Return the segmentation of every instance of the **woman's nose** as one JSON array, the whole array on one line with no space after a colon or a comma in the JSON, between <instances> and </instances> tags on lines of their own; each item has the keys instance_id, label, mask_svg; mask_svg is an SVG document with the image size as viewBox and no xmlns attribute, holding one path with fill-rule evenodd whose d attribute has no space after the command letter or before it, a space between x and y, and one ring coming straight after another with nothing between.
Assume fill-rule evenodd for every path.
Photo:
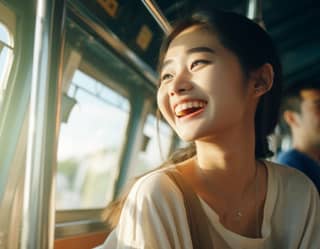
<instances>
[{"instance_id":1,"label":"woman's nose","mask_svg":"<svg viewBox=\"0 0 320 249\"><path fill-rule=\"evenodd\" d=\"M181 76L175 78L174 80L175 81L171 83L171 87L169 91L169 95L172 96L181 94L187 91L190 91L193 87L193 85L189 77L185 75L181 75Z\"/></svg>"}]
</instances>

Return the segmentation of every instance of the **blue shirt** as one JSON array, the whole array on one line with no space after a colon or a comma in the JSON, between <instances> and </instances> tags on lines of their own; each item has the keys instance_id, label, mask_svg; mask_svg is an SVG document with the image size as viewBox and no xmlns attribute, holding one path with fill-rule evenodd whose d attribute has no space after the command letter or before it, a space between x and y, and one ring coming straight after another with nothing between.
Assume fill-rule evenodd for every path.
<instances>
[{"instance_id":1,"label":"blue shirt","mask_svg":"<svg viewBox=\"0 0 320 249\"><path fill-rule=\"evenodd\" d=\"M278 156L277 161L281 164L285 164L289 166L297 169L301 171L311 179L317 188L319 193L320 193L320 164L316 161L311 158L307 155L294 149L285 152L281 152Z\"/></svg>"}]
</instances>

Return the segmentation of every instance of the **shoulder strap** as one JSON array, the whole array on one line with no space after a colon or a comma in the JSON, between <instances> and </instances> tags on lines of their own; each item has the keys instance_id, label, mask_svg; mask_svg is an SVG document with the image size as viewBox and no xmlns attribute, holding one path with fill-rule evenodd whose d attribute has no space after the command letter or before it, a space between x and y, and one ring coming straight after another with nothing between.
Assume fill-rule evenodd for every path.
<instances>
[{"instance_id":1,"label":"shoulder strap","mask_svg":"<svg viewBox=\"0 0 320 249\"><path fill-rule=\"evenodd\" d=\"M214 229L212 229L212 233L210 233L209 224L208 218L203 209L198 197L192 188L183 178L180 172L176 168L172 168L165 171L165 173L169 176L179 189L182 193L186 210L187 217L193 245L193 249L231 249L227 243L218 232Z\"/></svg>"},{"instance_id":2,"label":"shoulder strap","mask_svg":"<svg viewBox=\"0 0 320 249\"><path fill-rule=\"evenodd\" d=\"M184 181L179 171L175 169L169 169L165 171L165 172L176 185L182 193L188 221L193 247L195 249L214 249L213 245L212 240L209 229L208 219L202 208L200 201L195 193L189 184Z\"/></svg>"}]
</instances>

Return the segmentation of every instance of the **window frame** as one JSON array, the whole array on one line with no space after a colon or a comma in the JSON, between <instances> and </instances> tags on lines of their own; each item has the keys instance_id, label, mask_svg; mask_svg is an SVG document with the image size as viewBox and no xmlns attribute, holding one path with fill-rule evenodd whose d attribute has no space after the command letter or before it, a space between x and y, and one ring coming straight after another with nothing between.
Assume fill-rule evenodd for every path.
<instances>
[{"instance_id":1,"label":"window frame","mask_svg":"<svg viewBox=\"0 0 320 249\"><path fill-rule=\"evenodd\" d=\"M129 99L130 110L130 114L128 126L126 132L130 131L130 121L132 117L142 119L151 106L149 96L149 92L155 90L157 81L156 74L152 71L137 57L106 27L102 28L101 24L98 24L83 12L77 8L77 6L68 1L67 18L79 25L84 31L89 33L98 38L99 42L107 49L109 49L123 62L140 77L142 76L144 82L137 82L136 86L143 85L146 92L141 96L144 96L142 111L140 113L134 114L135 110L132 106L133 102L132 95L132 86L128 86L128 83L120 84L108 79L100 67L95 68L88 58L85 59L80 62L79 69L90 76L97 79L119 93L123 96ZM105 230L105 226L101 218L104 208L101 209L85 210L86 209L62 211L56 210L56 219L55 238L57 239L69 236L83 234L87 232L93 232ZM121 154L121 164L130 164L132 158L127 157L125 147ZM129 141L124 141L124 148L128 142ZM137 138L139 141L139 131L137 134ZM129 158L129 162L125 162L127 158ZM152 84L144 84L147 82Z\"/></svg>"}]
</instances>

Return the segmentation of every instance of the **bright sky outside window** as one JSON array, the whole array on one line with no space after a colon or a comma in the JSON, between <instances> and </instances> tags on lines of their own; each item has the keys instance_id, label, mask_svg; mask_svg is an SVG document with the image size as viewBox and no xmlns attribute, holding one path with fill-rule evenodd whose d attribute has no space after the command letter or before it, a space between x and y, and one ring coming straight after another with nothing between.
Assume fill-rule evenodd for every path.
<instances>
[{"instance_id":1,"label":"bright sky outside window","mask_svg":"<svg viewBox=\"0 0 320 249\"><path fill-rule=\"evenodd\" d=\"M56 194L56 201L57 209L76 209L99 208L106 206L112 198L115 180L117 175L121 150L124 142L126 129L129 118L129 114L130 108L128 100L102 83L82 72L77 70L68 91L68 98L73 99L75 104L70 112L69 117L65 117L65 122L61 124L58 151L57 196ZM65 107L62 102L62 112Z\"/></svg>"},{"instance_id":2,"label":"bright sky outside window","mask_svg":"<svg viewBox=\"0 0 320 249\"><path fill-rule=\"evenodd\" d=\"M0 108L5 94L5 91L7 88L8 79L13 59L13 40L9 31L5 25L1 22L0 23Z\"/></svg>"}]
</instances>

